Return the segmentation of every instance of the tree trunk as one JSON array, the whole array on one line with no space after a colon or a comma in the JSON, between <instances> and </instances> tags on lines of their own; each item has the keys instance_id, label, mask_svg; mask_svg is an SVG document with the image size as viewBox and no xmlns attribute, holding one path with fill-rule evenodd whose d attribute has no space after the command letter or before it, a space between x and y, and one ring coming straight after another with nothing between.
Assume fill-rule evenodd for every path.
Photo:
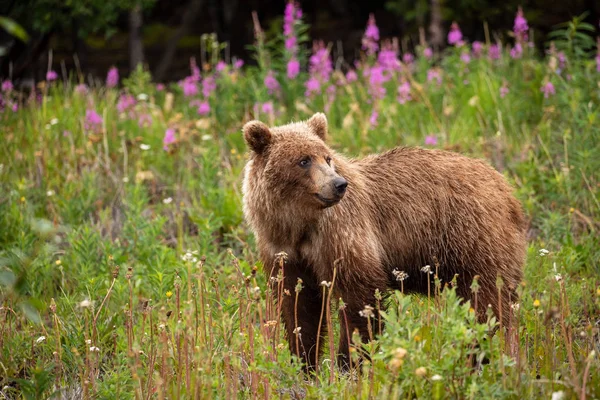
<instances>
[{"instance_id":1,"label":"tree trunk","mask_svg":"<svg viewBox=\"0 0 600 400\"><path fill-rule=\"evenodd\" d=\"M180 25L168 42L160 62L155 72L155 79L159 81L164 79L165 75L172 63L177 47L179 40L189 31L193 24L204 3L204 0L190 0L186 9L184 12L182 21Z\"/></svg>"},{"instance_id":2,"label":"tree trunk","mask_svg":"<svg viewBox=\"0 0 600 400\"><path fill-rule=\"evenodd\" d=\"M144 59L144 53L141 29L143 24L143 16L141 11L141 7L138 2L129 12L129 51L130 71L133 72L139 64L143 63Z\"/></svg>"},{"instance_id":3,"label":"tree trunk","mask_svg":"<svg viewBox=\"0 0 600 400\"><path fill-rule=\"evenodd\" d=\"M439 50L444 44L444 36L442 22L441 3L440 5L441 0L431 0L431 20L429 28L430 36L431 34L430 40L432 45L435 50Z\"/></svg>"}]
</instances>

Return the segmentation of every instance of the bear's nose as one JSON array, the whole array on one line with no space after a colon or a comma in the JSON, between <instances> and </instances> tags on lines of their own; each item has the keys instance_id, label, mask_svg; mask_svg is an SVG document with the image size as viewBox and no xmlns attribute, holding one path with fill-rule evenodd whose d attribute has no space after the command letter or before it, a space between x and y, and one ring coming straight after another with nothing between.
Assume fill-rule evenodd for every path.
<instances>
[{"instance_id":1,"label":"bear's nose","mask_svg":"<svg viewBox=\"0 0 600 400\"><path fill-rule=\"evenodd\" d=\"M335 188L338 195L342 195L345 193L348 183L344 178L340 177L334 179L333 184Z\"/></svg>"}]
</instances>

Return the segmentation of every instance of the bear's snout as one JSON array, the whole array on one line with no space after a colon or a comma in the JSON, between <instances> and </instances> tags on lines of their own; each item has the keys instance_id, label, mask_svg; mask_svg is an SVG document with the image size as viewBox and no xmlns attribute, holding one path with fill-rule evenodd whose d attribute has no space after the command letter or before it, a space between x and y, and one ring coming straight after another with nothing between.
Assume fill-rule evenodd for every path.
<instances>
[{"instance_id":1,"label":"bear's snout","mask_svg":"<svg viewBox=\"0 0 600 400\"><path fill-rule=\"evenodd\" d=\"M335 191L336 195L341 198L345 193L348 183L343 177L338 177L340 178L336 178L333 180L333 184Z\"/></svg>"}]
</instances>

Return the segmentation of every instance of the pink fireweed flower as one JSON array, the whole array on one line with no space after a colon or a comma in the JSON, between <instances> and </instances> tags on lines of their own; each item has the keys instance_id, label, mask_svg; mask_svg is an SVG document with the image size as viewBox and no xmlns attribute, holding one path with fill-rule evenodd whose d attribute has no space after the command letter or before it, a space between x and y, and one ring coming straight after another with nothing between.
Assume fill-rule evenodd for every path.
<instances>
[{"instance_id":1,"label":"pink fireweed flower","mask_svg":"<svg viewBox=\"0 0 600 400\"><path fill-rule=\"evenodd\" d=\"M414 55L410 53L405 53L402 58L403 63L409 65L413 63L414 59Z\"/></svg>"},{"instance_id":2,"label":"pink fireweed flower","mask_svg":"<svg viewBox=\"0 0 600 400\"><path fill-rule=\"evenodd\" d=\"M214 76L206 76L202 82L202 93L205 98L208 98L216 89L217 85Z\"/></svg>"},{"instance_id":3,"label":"pink fireweed flower","mask_svg":"<svg viewBox=\"0 0 600 400\"><path fill-rule=\"evenodd\" d=\"M461 61L465 64L469 64L471 60L471 58L468 52L463 52L460 57Z\"/></svg>"},{"instance_id":4,"label":"pink fireweed flower","mask_svg":"<svg viewBox=\"0 0 600 400\"><path fill-rule=\"evenodd\" d=\"M118 69L115 67L111 67L108 72L107 74L106 81L106 85L108 88L112 88L117 86L119 82L119 76Z\"/></svg>"},{"instance_id":5,"label":"pink fireweed flower","mask_svg":"<svg viewBox=\"0 0 600 400\"><path fill-rule=\"evenodd\" d=\"M315 94L319 94L321 90L321 84L318 79L314 78L316 77L311 77L306 81L305 85L306 89L305 94L306 97L310 97Z\"/></svg>"},{"instance_id":6,"label":"pink fireweed flower","mask_svg":"<svg viewBox=\"0 0 600 400\"><path fill-rule=\"evenodd\" d=\"M501 50L499 44L491 44L488 50L488 57L492 60L496 60L500 58Z\"/></svg>"},{"instance_id":7,"label":"pink fireweed flower","mask_svg":"<svg viewBox=\"0 0 600 400\"><path fill-rule=\"evenodd\" d=\"M549 98L551 95L555 95L555 88L553 84L549 81L546 84L541 87L541 92L543 92L545 98Z\"/></svg>"},{"instance_id":8,"label":"pink fireweed flower","mask_svg":"<svg viewBox=\"0 0 600 400\"><path fill-rule=\"evenodd\" d=\"M190 68L191 72L192 72L190 76L186 78L194 82L199 82L201 79L201 74L200 69L198 66L194 57L190 57Z\"/></svg>"},{"instance_id":9,"label":"pink fireweed flower","mask_svg":"<svg viewBox=\"0 0 600 400\"><path fill-rule=\"evenodd\" d=\"M440 84L441 86L442 80L441 73L439 69L435 68L432 68L427 71L427 81L430 82L435 81L439 87Z\"/></svg>"},{"instance_id":10,"label":"pink fireweed flower","mask_svg":"<svg viewBox=\"0 0 600 400\"><path fill-rule=\"evenodd\" d=\"M180 82L180 86L182 87L184 96L187 97L192 97L198 94L198 90L197 81L193 78L191 76L184 78L184 80Z\"/></svg>"},{"instance_id":11,"label":"pink fireweed flower","mask_svg":"<svg viewBox=\"0 0 600 400\"><path fill-rule=\"evenodd\" d=\"M152 124L152 116L149 114L145 113L138 116L138 126L141 128L147 128L151 126Z\"/></svg>"},{"instance_id":12,"label":"pink fireweed flower","mask_svg":"<svg viewBox=\"0 0 600 400\"><path fill-rule=\"evenodd\" d=\"M350 83L357 81L358 77L355 70L349 70L346 74L346 80L349 84ZM599 56L600 58L600 55Z\"/></svg>"},{"instance_id":13,"label":"pink fireweed flower","mask_svg":"<svg viewBox=\"0 0 600 400\"><path fill-rule=\"evenodd\" d=\"M300 71L300 65L298 60L294 58L293 58L291 59L290 59L287 65L287 77L290 79L295 79L298 75Z\"/></svg>"},{"instance_id":14,"label":"pink fireweed flower","mask_svg":"<svg viewBox=\"0 0 600 400\"><path fill-rule=\"evenodd\" d=\"M333 67L331 59L329 55L329 51L325 45L321 42L317 42L313 47L313 53L309 60L309 71L311 75L316 77L323 82L328 81L333 70Z\"/></svg>"},{"instance_id":15,"label":"pink fireweed flower","mask_svg":"<svg viewBox=\"0 0 600 400\"><path fill-rule=\"evenodd\" d=\"M373 110L371 115L369 119L369 123L371 128L373 128L377 126L378 124L378 118L379 114L378 113L376 110Z\"/></svg>"},{"instance_id":16,"label":"pink fireweed flower","mask_svg":"<svg viewBox=\"0 0 600 400\"><path fill-rule=\"evenodd\" d=\"M263 113L268 114L272 114L274 111L273 103L270 101L262 104L261 109Z\"/></svg>"},{"instance_id":17,"label":"pink fireweed flower","mask_svg":"<svg viewBox=\"0 0 600 400\"><path fill-rule=\"evenodd\" d=\"M267 89L269 94L272 95L278 93L280 88L280 85L275 76L273 71L271 69L267 74L264 79L264 85L265 85Z\"/></svg>"},{"instance_id":18,"label":"pink fireweed flower","mask_svg":"<svg viewBox=\"0 0 600 400\"><path fill-rule=\"evenodd\" d=\"M376 100L385 98L386 93L386 89L382 84L390 79L384 74L384 68L380 66L375 66L370 69L369 74L369 86L368 91L372 99Z\"/></svg>"},{"instance_id":19,"label":"pink fireweed flower","mask_svg":"<svg viewBox=\"0 0 600 400\"><path fill-rule=\"evenodd\" d=\"M233 64L234 69L239 70L244 65L244 61L240 59L235 59L234 63Z\"/></svg>"},{"instance_id":20,"label":"pink fireweed flower","mask_svg":"<svg viewBox=\"0 0 600 400\"><path fill-rule=\"evenodd\" d=\"M223 60L219 60L216 65L215 68L216 72L220 72L224 71L227 67L227 65Z\"/></svg>"},{"instance_id":21,"label":"pink fireweed flower","mask_svg":"<svg viewBox=\"0 0 600 400\"><path fill-rule=\"evenodd\" d=\"M514 47L512 48L510 52L510 56L514 59L518 59L522 57L523 51L522 47L520 43L516 43Z\"/></svg>"},{"instance_id":22,"label":"pink fireweed flower","mask_svg":"<svg viewBox=\"0 0 600 400\"><path fill-rule=\"evenodd\" d=\"M376 24L375 18L373 14L370 14L367 26L362 39L362 49L366 51L367 55L374 55L377 51L379 47L378 44L379 38L379 30Z\"/></svg>"},{"instance_id":23,"label":"pink fireweed flower","mask_svg":"<svg viewBox=\"0 0 600 400\"><path fill-rule=\"evenodd\" d=\"M500 97L503 98L508 94L510 90L509 89L506 84L505 82L500 88L499 93L500 91Z\"/></svg>"},{"instance_id":24,"label":"pink fireweed flower","mask_svg":"<svg viewBox=\"0 0 600 400\"><path fill-rule=\"evenodd\" d=\"M163 83L160 83L156 84L156 90L159 92L164 91L166 87L165 86Z\"/></svg>"},{"instance_id":25,"label":"pink fireweed flower","mask_svg":"<svg viewBox=\"0 0 600 400\"><path fill-rule=\"evenodd\" d=\"M561 51L557 54L557 58L559 63L559 69L563 71L566 66L567 59L565 53Z\"/></svg>"},{"instance_id":26,"label":"pink fireweed flower","mask_svg":"<svg viewBox=\"0 0 600 400\"><path fill-rule=\"evenodd\" d=\"M2 92L6 93L10 93L12 91L14 87L13 83L9 80L6 80L2 82L1 88Z\"/></svg>"},{"instance_id":27,"label":"pink fireweed flower","mask_svg":"<svg viewBox=\"0 0 600 400\"><path fill-rule=\"evenodd\" d=\"M521 7L519 7L514 21L513 31L518 41L523 41L527 40L527 34L529 27L526 19L525 19L523 11Z\"/></svg>"},{"instance_id":28,"label":"pink fireweed flower","mask_svg":"<svg viewBox=\"0 0 600 400\"><path fill-rule=\"evenodd\" d=\"M387 43L388 44L383 44L382 48L378 55L378 64L382 67L384 71L389 72L396 71L400 69L400 62L398 58L395 50L391 44Z\"/></svg>"},{"instance_id":29,"label":"pink fireweed flower","mask_svg":"<svg viewBox=\"0 0 600 400\"><path fill-rule=\"evenodd\" d=\"M100 131L102 127L103 121L102 117L94 110L88 109L86 111L84 123L84 128L86 132L91 132L89 131L95 132Z\"/></svg>"},{"instance_id":30,"label":"pink fireweed flower","mask_svg":"<svg viewBox=\"0 0 600 400\"><path fill-rule=\"evenodd\" d=\"M478 41L474 41L472 44L472 48L473 56L476 57L480 57L481 53L482 53L483 45L482 43Z\"/></svg>"},{"instance_id":31,"label":"pink fireweed flower","mask_svg":"<svg viewBox=\"0 0 600 400\"><path fill-rule=\"evenodd\" d=\"M404 104L412 99L410 93L411 89L410 84L408 81L403 81L398 88L398 93L397 100L400 104Z\"/></svg>"},{"instance_id":32,"label":"pink fireweed flower","mask_svg":"<svg viewBox=\"0 0 600 400\"><path fill-rule=\"evenodd\" d=\"M76 85L74 89L75 94L80 95L86 95L88 92L88 88L86 84L82 83L77 85Z\"/></svg>"},{"instance_id":33,"label":"pink fireweed flower","mask_svg":"<svg viewBox=\"0 0 600 400\"><path fill-rule=\"evenodd\" d=\"M15 103L12 103L11 110L12 110L14 114L15 113L17 112L19 108L19 104L17 102L13 102Z\"/></svg>"},{"instance_id":34,"label":"pink fireweed flower","mask_svg":"<svg viewBox=\"0 0 600 400\"><path fill-rule=\"evenodd\" d=\"M462 33L457 23L453 22L450 28L450 30L447 37L448 43L452 45L458 46L462 44Z\"/></svg>"},{"instance_id":35,"label":"pink fireweed flower","mask_svg":"<svg viewBox=\"0 0 600 400\"><path fill-rule=\"evenodd\" d=\"M58 77L57 73L53 70L49 70L46 75L46 79L48 82L55 81Z\"/></svg>"},{"instance_id":36,"label":"pink fireweed flower","mask_svg":"<svg viewBox=\"0 0 600 400\"><path fill-rule=\"evenodd\" d=\"M293 52L295 50L297 42L297 38L295 36L291 36L285 39L285 48L288 50Z\"/></svg>"},{"instance_id":37,"label":"pink fireweed flower","mask_svg":"<svg viewBox=\"0 0 600 400\"><path fill-rule=\"evenodd\" d=\"M117 110L119 114L121 114L131 110L136 104L136 100L134 96L130 94L122 94L119 98L117 104Z\"/></svg>"},{"instance_id":38,"label":"pink fireweed flower","mask_svg":"<svg viewBox=\"0 0 600 400\"><path fill-rule=\"evenodd\" d=\"M293 1L289 1L286 6L284 13L283 25L284 35L287 36L292 36L294 33L294 25L296 18L296 6Z\"/></svg>"},{"instance_id":39,"label":"pink fireweed flower","mask_svg":"<svg viewBox=\"0 0 600 400\"><path fill-rule=\"evenodd\" d=\"M163 140L163 148L166 152L168 150L168 146L176 142L175 134L175 130L170 128L165 131L165 134Z\"/></svg>"},{"instance_id":40,"label":"pink fireweed flower","mask_svg":"<svg viewBox=\"0 0 600 400\"><path fill-rule=\"evenodd\" d=\"M207 102L209 101L204 101L198 104L197 113L202 116L207 115L210 113L211 108L209 103Z\"/></svg>"},{"instance_id":41,"label":"pink fireweed flower","mask_svg":"<svg viewBox=\"0 0 600 400\"><path fill-rule=\"evenodd\" d=\"M427 135L425 138L425 142L424 140L425 145L429 146L433 146L437 145L437 139L436 135Z\"/></svg>"},{"instance_id":42,"label":"pink fireweed flower","mask_svg":"<svg viewBox=\"0 0 600 400\"><path fill-rule=\"evenodd\" d=\"M433 51L430 47L426 47L423 51L423 56L427 59L431 59L433 56Z\"/></svg>"}]
</instances>

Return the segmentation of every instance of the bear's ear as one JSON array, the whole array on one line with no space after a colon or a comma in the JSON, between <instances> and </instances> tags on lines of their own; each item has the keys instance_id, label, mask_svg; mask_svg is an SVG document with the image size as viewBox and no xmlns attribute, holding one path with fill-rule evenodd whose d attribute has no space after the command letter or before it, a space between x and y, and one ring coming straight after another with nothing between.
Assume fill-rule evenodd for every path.
<instances>
[{"instance_id":1,"label":"bear's ear","mask_svg":"<svg viewBox=\"0 0 600 400\"><path fill-rule=\"evenodd\" d=\"M328 125L326 116L322 113L316 113L307 121L307 125L310 127L312 131L324 141L326 140L328 129Z\"/></svg>"},{"instance_id":2,"label":"bear's ear","mask_svg":"<svg viewBox=\"0 0 600 400\"><path fill-rule=\"evenodd\" d=\"M250 121L244 125L243 130L245 140L252 151L260 155L269 145L271 141L272 136L270 131L268 127L263 123L259 121Z\"/></svg>"}]
</instances>

